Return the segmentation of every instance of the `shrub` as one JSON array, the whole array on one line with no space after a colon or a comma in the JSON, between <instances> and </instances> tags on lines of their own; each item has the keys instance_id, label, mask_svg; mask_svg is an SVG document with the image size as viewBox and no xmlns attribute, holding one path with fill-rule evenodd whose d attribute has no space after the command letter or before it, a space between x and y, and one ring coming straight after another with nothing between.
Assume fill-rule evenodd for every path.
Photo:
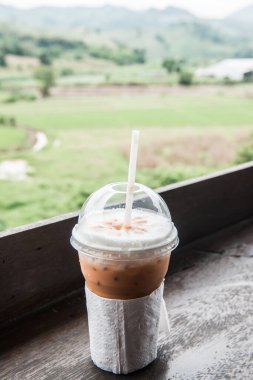
<instances>
[{"instance_id":1,"label":"shrub","mask_svg":"<svg viewBox=\"0 0 253 380\"><path fill-rule=\"evenodd\" d=\"M183 61L179 61L174 59L165 59L162 63L162 67L166 69L168 72L169 73L177 72L181 72L183 63Z\"/></svg>"},{"instance_id":2,"label":"shrub","mask_svg":"<svg viewBox=\"0 0 253 380\"><path fill-rule=\"evenodd\" d=\"M246 144L240 148L237 154L237 157L235 161L236 164L239 164L251 161L253 161L253 138L252 136L252 140L250 143Z\"/></svg>"},{"instance_id":3,"label":"shrub","mask_svg":"<svg viewBox=\"0 0 253 380\"><path fill-rule=\"evenodd\" d=\"M62 68L60 72L60 76L68 76L73 75L74 72L72 68L69 68L65 67L67 68Z\"/></svg>"},{"instance_id":4,"label":"shrub","mask_svg":"<svg viewBox=\"0 0 253 380\"><path fill-rule=\"evenodd\" d=\"M0 66L4 67L7 66L6 59L4 54L0 52Z\"/></svg>"},{"instance_id":5,"label":"shrub","mask_svg":"<svg viewBox=\"0 0 253 380\"><path fill-rule=\"evenodd\" d=\"M119 65L128 65L137 63L141 64L145 63L146 59L146 53L144 49L134 49L124 48L112 49L106 46L103 46L99 47L93 47L89 49L89 54L93 57L99 59L103 59L112 61Z\"/></svg>"},{"instance_id":6,"label":"shrub","mask_svg":"<svg viewBox=\"0 0 253 380\"><path fill-rule=\"evenodd\" d=\"M51 65L51 60L50 56L46 53L42 53L41 55L40 53L39 59L41 64L44 65Z\"/></svg>"},{"instance_id":7,"label":"shrub","mask_svg":"<svg viewBox=\"0 0 253 380\"><path fill-rule=\"evenodd\" d=\"M37 99L37 97L33 94L28 93L12 92L3 100L3 103L14 103L20 101L33 101Z\"/></svg>"},{"instance_id":8,"label":"shrub","mask_svg":"<svg viewBox=\"0 0 253 380\"><path fill-rule=\"evenodd\" d=\"M137 176L138 182L143 183L152 188L156 188L181 181L187 179L197 177L207 173L208 169L203 166L190 166L174 165L173 168L164 167L162 166L150 169L146 168L138 171Z\"/></svg>"},{"instance_id":9,"label":"shrub","mask_svg":"<svg viewBox=\"0 0 253 380\"><path fill-rule=\"evenodd\" d=\"M0 125L4 126L8 126L8 127L10 126L15 127L16 125L16 121L15 117L11 116L0 115Z\"/></svg>"},{"instance_id":10,"label":"shrub","mask_svg":"<svg viewBox=\"0 0 253 380\"><path fill-rule=\"evenodd\" d=\"M224 77L222 83L225 85L233 85L237 83L237 82L232 79L228 77Z\"/></svg>"},{"instance_id":11,"label":"shrub","mask_svg":"<svg viewBox=\"0 0 253 380\"><path fill-rule=\"evenodd\" d=\"M45 66L40 66L36 71L34 75L36 79L38 79L40 82L40 90L43 97L46 97L50 95L50 92L51 86L52 88L55 83L55 77L54 72L51 67Z\"/></svg>"},{"instance_id":12,"label":"shrub","mask_svg":"<svg viewBox=\"0 0 253 380\"><path fill-rule=\"evenodd\" d=\"M193 75L192 73L188 71L183 71L185 72L181 72L180 77L179 75L178 83L182 85L189 86L193 83Z\"/></svg>"},{"instance_id":13,"label":"shrub","mask_svg":"<svg viewBox=\"0 0 253 380\"><path fill-rule=\"evenodd\" d=\"M11 117L10 116L9 121L10 126L15 127L16 125L16 121L15 117Z\"/></svg>"}]
</instances>

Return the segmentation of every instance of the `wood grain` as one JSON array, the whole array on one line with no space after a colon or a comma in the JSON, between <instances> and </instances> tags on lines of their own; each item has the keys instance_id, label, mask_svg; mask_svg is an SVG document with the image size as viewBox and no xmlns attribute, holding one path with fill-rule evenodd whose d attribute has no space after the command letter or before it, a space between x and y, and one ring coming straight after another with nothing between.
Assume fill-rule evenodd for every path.
<instances>
[{"instance_id":1,"label":"wood grain","mask_svg":"<svg viewBox=\"0 0 253 380\"><path fill-rule=\"evenodd\" d=\"M69 239L72 227L76 220L76 216L70 215L69 217L59 218L50 222L30 228L19 232L10 234L0 239L0 322L8 321L20 315L27 313L48 303L81 287L83 283L79 268L79 264L77 254L71 247L69 243Z\"/></svg>"},{"instance_id":2,"label":"wood grain","mask_svg":"<svg viewBox=\"0 0 253 380\"><path fill-rule=\"evenodd\" d=\"M249 218L253 215L253 162L206 176L158 189L159 193L163 197L170 209L172 218L179 230L180 245L184 245L197 239L210 234L244 219Z\"/></svg>"},{"instance_id":3,"label":"wood grain","mask_svg":"<svg viewBox=\"0 0 253 380\"><path fill-rule=\"evenodd\" d=\"M143 370L124 376L125 380L166 380L170 379L185 380L203 379L208 380L233 379L251 380L253 371L253 364L250 357L252 353L253 321L252 287L253 279L253 261L250 253L253 249L253 224L250 220L188 246L174 255L174 267L165 280L165 299L171 323L171 334L169 339L162 342L159 347L157 360ZM90 359L87 318L84 299L81 294L63 301L40 313L20 322L11 328L4 331L0 337L0 380L22 379L27 380L105 380L122 379L122 377L105 372L95 367ZM236 240L237 246L236 256L231 250Z\"/></svg>"}]
</instances>

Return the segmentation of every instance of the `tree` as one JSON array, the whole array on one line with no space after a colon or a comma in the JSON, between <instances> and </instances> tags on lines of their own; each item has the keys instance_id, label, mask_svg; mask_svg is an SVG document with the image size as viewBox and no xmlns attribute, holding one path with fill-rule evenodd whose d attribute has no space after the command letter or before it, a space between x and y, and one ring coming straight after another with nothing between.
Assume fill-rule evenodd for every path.
<instances>
[{"instance_id":1,"label":"tree","mask_svg":"<svg viewBox=\"0 0 253 380\"><path fill-rule=\"evenodd\" d=\"M133 58L134 62L142 64L146 62L146 53L145 49L137 49L137 48L133 50Z\"/></svg>"},{"instance_id":2,"label":"tree","mask_svg":"<svg viewBox=\"0 0 253 380\"><path fill-rule=\"evenodd\" d=\"M40 63L43 65L51 65L51 59L47 53L42 53L39 57Z\"/></svg>"},{"instance_id":3,"label":"tree","mask_svg":"<svg viewBox=\"0 0 253 380\"><path fill-rule=\"evenodd\" d=\"M178 81L178 83L182 85L189 86L192 84L193 80L193 74L191 72L187 71L183 71L180 75Z\"/></svg>"},{"instance_id":4,"label":"tree","mask_svg":"<svg viewBox=\"0 0 253 380\"><path fill-rule=\"evenodd\" d=\"M183 63L184 62L180 60L170 59L165 59L162 64L162 68L163 67L169 72L167 73L177 72L181 72L181 67Z\"/></svg>"},{"instance_id":5,"label":"tree","mask_svg":"<svg viewBox=\"0 0 253 380\"><path fill-rule=\"evenodd\" d=\"M5 55L4 54L0 52L0 66L5 67L7 65Z\"/></svg>"},{"instance_id":6,"label":"tree","mask_svg":"<svg viewBox=\"0 0 253 380\"><path fill-rule=\"evenodd\" d=\"M51 87L55 84L55 76L53 71L51 67L45 66L40 66L36 71L34 77L39 80L41 84L40 86L40 90L43 97L51 96L50 95L50 91Z\"/></svg>"}]
</instances>

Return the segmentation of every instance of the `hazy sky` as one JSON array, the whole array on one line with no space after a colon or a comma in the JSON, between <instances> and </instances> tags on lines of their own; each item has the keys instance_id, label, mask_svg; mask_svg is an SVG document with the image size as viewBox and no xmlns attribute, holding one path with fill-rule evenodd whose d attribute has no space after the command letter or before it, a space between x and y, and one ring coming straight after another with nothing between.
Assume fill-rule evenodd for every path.
<instances>
[{"instance_id":1,"label":"hazy sky","mask_svg":"<svg viewBox=\"0 0 253 380\"><path fill-rule=\"evenodd\" d=\"M12 5L23 8L30 7L34 7L43 5L66 6L80 5L85 6L96 6L109 4L128 7L134 9L145 9L151 7L163 8L167 6L171 5L187 9L196 15L203 17L213 18L221 18L247 5L253 4L253 0L0 0L0 4Z\"/></svg>"}]
</instances>

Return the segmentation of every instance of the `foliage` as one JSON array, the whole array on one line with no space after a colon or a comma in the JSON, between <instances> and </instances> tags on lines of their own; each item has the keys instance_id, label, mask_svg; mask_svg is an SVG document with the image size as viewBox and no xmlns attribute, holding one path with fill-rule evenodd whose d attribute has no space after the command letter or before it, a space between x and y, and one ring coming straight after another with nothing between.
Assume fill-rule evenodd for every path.
<instances>
[{"instance_id":1,"label":"foliage","mask_svg":"<svg viewBox=\"0 0 253 380\"><path fill-rule=\"evenodd\" d=\"M253 161L253 135L250 142L242 146L239 150L237 154L237 157L235 163L238 164L244 163L246 162Z\"/></svg>"},{"instance_id":2,"label":"foliage","mask_svg":"<svg viewBox=\"0 0 253 380\"><path fill-rule=\"evenodd\" d=\"M183 165L173 165L173 167L168 168L168 166L160 166L156 168L148 169L143 169L138 172L137 175L138 182L143 183L152 188L156 188L181 181L191 178L197 177L205 174L208 172L208 168L203 166L192 166L188 167Z\"/></svg>"},{"instance_id":3,"label":"foliage","mask_svg":"<svg viewBox=\"0 0 253 380\"><path fill-rule=\"evenodd\" d=\"M17 91L10 93L3 101L3 103L14 103L20 101L33 101L37 99L37 98L34 94L21 92Z\"/></svg>"},{"instance_id":4,"label":"foliage","mask_svg":"<svg viewBox=\"0 0 253 380\"><path fill-rule=\"evenodd\" d=\"M51 65L51 60L50 56L46 53L45 52L41 54L40 53L39 59L41 64L44 65Z\"/></svg>"},{"instance_id":5,"label":"foliage","mask_svg":"<svg viewBox=\"0 0 253 380\"><path fill-rule=\"evenodd\" d=\"M191 72L187 71L183 71L182 73L181 71L178 81L178 83L182 85L189 86L193 83L193 74Z\"/></svg>"},{"instance_id":6,"label":"foliage","mask_svg":"<svg viewBox=\"0 0 253 380\"><path fill-rule=\"evenodd\" d=\"M253 69L252 71L245 73L244 76L243 81L246 82L253 82Z\"/></svg>"},{"instance_id":7,"label":"foliage","mask_svg":"<svg viewBox=\"0 0 253 380\"><path fill-rule=\"evenodd\" d=\"M0 159L24 159L34 171L30 180L17 182L1 181L0 218L4 223L3 228L8 228L74 210L78 209L88 194L109 182L126 180L128 166L127 155L129 148L129 138L132 126L141 130L143 138L140 147L147 146L145 155L149 156L149 143L161 141L177 141L189 132L189 125L192 129L192 133L198 135L210 131L230 137L240 127L243 134L244 126L252 124L253 115L252 98L245 96L238 97L231 93L220 96L206 94L196 98L194 88L190 90L192 96L182 96L182 92L175 92L172 96L167 93L163 95L149 92L146 96L139 94L121 97L117 93L102 97L98 88L99 97L86 95L78 97L51 97L46 100L38 99L33 105L26 103L1 104L1 114L5 117L16 117L19 124L29 126L46 134L50 142L46 148L37 153L30 151L15 151L13 147L14 135L20 128L1 128L3 133L0 138L0 144L9 140L10 153L0 151ZM137 180L155 188L175 181L199 175L218 168L207 166L186 165L163 161L153 168L142 168L140 159L137 174ZM20 147L21 136L19 142L16 136L16 144ZM6 131L10 137L2 138ZM185 148L185 139L181 150ZM53 144L56 139L60 144Z\"/></svg>"},{"instance_id":8,"label":"foliage","mask_svg":"<svg viewBox=\"0 0 253 380\"><path fill-rule=\"evenodd\" d=\"M164 67L168 72L169 73L177 72L177 73L181 72L184 61L180 60L170 59L172 58L166 58L162 63L162 67Z\"/></svg>"},{"instance_id":9,"label":"foliage","mask_svg":"<svg viewBox=\"0 0 253 380\"><path fill-rule=\"evenodd\" d=\"M0 115L0 126L8 126L15 127L16 125L16 120L14 116Z\"/></svg>"},{"instance_id":10,"label":"foliage","mask_svg":"<svg viewBox=\"0 0 253 380\"><path fill-rule=\"evenodd\" d=\"M137 63L141 64L145 63L146 59L145 54L145 50L141 49L136 49L120 48L112 49L106 46L102 46L100 47L91 47L89 50L89 54L93 57L95 58L109 60L114 62L119 65L125 65Z\"/></svg>"},{"instance_id":11,"label":"foliage","mask_svg":"<svg viewBox=\"0 0 253 380\"><path fill-rule=\"evenodd\" d=\"M27 143L26 139L27 139L26 131L20 128L14 128L10 126L6 126L5 128L0 128L0 155L2 154L4 158L6 156L7 152L9 153L13 152L17 149L23 147L25 147ZM2 189L2 182L1 184L1 191ZM0 210L1 208L1 203L0 205Z\"/></svg>"},{"instance_id":12,"label":"foliage","mask_svg":"<svg viewBox=\"0 0 253 380\"><path fill-rule=\"evenodd\" d=\"M40 82L40 90L43 97L46 97L50 95L50 90L53 86L55 83L55 77L54 72L52 68L47 66L40 66L35 72L35 78L39 80Z\"/></svg>"},{"instance_id":13,"label":"foliage","mask_svg":"<svg viewBox=\"0 0 253 380\"><path fill-rule=\"evenodd\" d=\"M11 28L0 28L0 56L10 54L21 56L28 56L39 57L41 64L47 65L50 64L52 59L62 56L67 52L74 54L81 54L87 49L87 45L83 41L72 39L66 37L50 36L45 35L41 36L34 33L29 34L27 33L23 33L19 30L9 27Z\"/></svg>"},{"instance_id":14,"label":"foliage","mask_svg":"<svg viewBox=\"0 0 253 380\"><path fill-rule=\"evenodd\" d=\"M65 67L66 68L62 68L60 71L60 76L69 76L74 74L74 70L73 69L69 67Z\"/></svg>"},{"instance_id":15,"label":"foliage","mask_svg":"<svg viewBox=\"0 0 253 380\"><path fill-rule=\"evenodd\" d=\"M0 67L5 67L7 65L5 56L0 50Z\"/></svg>"},{"instance_id":16,"label":"foliage","mask_svg":"<svg viewBox=\"0 0 253 380\"><path fill-rule=\"evenodd\" d=\"M226 85L233 85L237 83L238 82L234 80L229 77L224 77L222 81L223 84Z\"/></svg>"},{"instance_id":17,"label":"foliage","mask_svg":"<svg viewBox=\"0 0 253 380\"><path fill-rule=\"evenodd\" d=\"M153 9L142 14L133 12L126 14L124 9L114 8L107 10L103 8L97 9L93 8L85 9L74 8L69 12L52 12L51 8L34 10L32 19L25 11L15 10L17 16L14 23L4 11L0 18L5 24L0 25L0 50L5 54L25 55L38 57L43 53L47 53L51 59L70 55L78 57L87 56L89 48L93 49L92 42L90 47L82 40L86 38L88 42L90 32L96 36L96 45L116 46L131 49L131 45L146 50L148 58L162 59L169 51L170 57L180 57L192 61L204 62L237 56L242 57L248 57L252 56L251 26L245 33L245 39L238 30L247 28L242 21L236 25L234 30L227 27L226 20L216 23L198 19L188 15L181 11L175 16L173 9L159 13ZM24 32L24 26L29 26ZM74 34L81 36L74 38ZM34 25L38 25L35 31ZM225 27L221 27L224 22Z\"/></svg>"}]
</instances>

